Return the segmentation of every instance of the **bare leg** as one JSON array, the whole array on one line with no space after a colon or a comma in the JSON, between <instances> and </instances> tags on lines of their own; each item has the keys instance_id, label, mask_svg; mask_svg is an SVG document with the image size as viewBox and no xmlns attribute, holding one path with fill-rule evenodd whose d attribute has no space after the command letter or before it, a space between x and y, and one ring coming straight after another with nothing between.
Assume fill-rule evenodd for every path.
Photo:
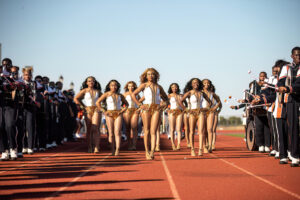
<instances>
[{"instance_id":1,"label":"bare leg","mask_svg":"<svg viewBox=\"0 0 300 200\"><path fill-rule=\"evenodd\" d=\"M131 135L133 136L132 141L132 150L136 150L137 136L138 132L137 127L138 129L138 121L139 115L136 113L135 112L132 116L131 121Z\"/></svg>"},{"instance_id":2,"label":"bare leg","mask_svg":"<svg viewBox=\"0 0 300 200\"><path fill-rule=\"evenodd\" d=\"M175 120L176 120L174 115L170 113L168 117L169 119L169 132L171 140L172 149L175 150L176 150L175 144L174 141L174 134L176 122Z\"/></svg>"},{"instance_id":3,"label":"bare leg","mask_svg":"<svg viewBox=\"0 0 300 200\"><path fill-rule=\"evenodd\" d=\"M93 136L94 136L92 140L94 141L95 147L93 150L94 150L94 153L98 153L100 149L99 142L100 144L100 134L99 130L101 118L101 113L98 112L94 112L94 114L92 118L92 126L91 131L93 132Z\"/></svg>"},{"instance_id":4,"label":"bare leg","mask_svg":"<svg viewBox=\"0 0 300 200\"><path fill-rule=\"evenodd\" d=\"M209 113L209 115L207 117L207 124L208 140L208 144L209 148L208 149L211 154L212 151L212 137L213 133L211 132L213 132L214 118L214 113Z\"/></svg>"},{"instance_id":5,"label":"bare leg","mask_svg":"<svg viewBox=\"0 0 300 200\"><path fill-rule=\"evenodd\" d=\"M190 115L189 119L189 123L190 133L189 133L191 148L191 156L196 156L194 148L194 134L196 122L196 118L192 115Z\"/></svg>"},{"instance_id":6,"label":"bare leg","mask_svg":"<svg viewBox=\"0 0 300 200\"><path fill-rule=\"evenodd\" d=\"M155 151L158 151L156 152L160 151L160 123L159 123L156 133L156 144Z\"/></svg>"},{"instance_id":7,"label":"bare leg","mask_svg":"<svg viewBox=\"0 0 300 200\"><path fill-rule=\"evenodd\" d=\"M150 132L150 124L151 116L149 112L143 111L141 115L143 123L144 138L144 142L146 157L147 160L151 158L149 154L148 140Z\"/></svg>"},{"instance_id":8,"label":"bare leg","mask_svg":"<svg viewBox=\"0 0 300 200\"><path fill-rule=\"evenodd\" d=\"M160 112L158 111L156 111L152 114L150 127L151 143L151 151L150 155L153 160L154 158L154 154L156 142L156 134L160 119Z\"/></svg>"},{"instance_id":9,"label":"bare leg","mask_svg":"<svg viewBox=\"0 0 300 200\"><path fill-rule=\"evenodd\" d=\"M190 136L189 125L189 118L187 113L184 113L183 118L185 132L185 136L187 143L187 147L191 147L190 144L190 138L189 134Z\"/></svg>"},{"instance_id":10,"label":"bare leg","mask_svg":"<svg viewBox=\"0 0 300 200\"><path fill-rule=\"evenodd\" d=\"M122 117L120 114L114 121L114 129L115 137L116 149L115 154L116 156L119 155L121 141L121 137L122 121Z\"/></svg>"},{"instance_id":11,"label":"bare leg","mask_svg":"<svg viewBox=\"0 0 300 200\"><path fill-rule=\"evenodd\" d=\"M114 120L113 118L106 115L106 120L108 131L108 140L111 146L112 154L113 155L115 155L115 147L114 132Z\"/></svg>"},{"instance_id":12,"label":"bare leg","mask_svg":"<svg viewBox=\"0 0 300 200\"><path fill-rule=\"evenodd\" d=\"M126 129L126 134L128 142L128 150L131 150L132 148L132 138L133 136L131 134L131 121L129 112L125 112L123 115L124 119L124 121Z\"/></svg>"},{"instance_id":13,"label":"bare leg","mask_svg":"<svg viewBox=\"0 0 300 200\"><path fill-rule=\"evenodd\" d=\"M213 129L213 133L212 146L212 150L215 150L216 138L216 131L218 123L218 115L219 114L215 113L214 122Z\"/></svg>"},{"instance_id":14,"label":"bare leg","mask_svg":"<svg viewBox=\"0 0 300 200\"><path fill-rule=\"evenodd\" d=\"M200 113L198 121L198 125L199 141L199 151L198 155L202 155L203 144L204 140L203 142L204 130L205 119L205 115L204 113Z\"/></svg>"},{"instance_id":15,"label":"bare leg","mask_svg":"<svg viewBox=\"0 0 300 200\"><path fill-rule=\"evenodd\" d=\"M88 152L90 153L92 152L92 148L91 139L92 141L91 136L91 121L90 116L86 116L85 118L86 126L86 137L88 149Z\"/></svg>"},{"instance_id":16,"label":"bare leg","mask_svg":"<svg viewBox=\"0 0 300 200\"><path fill-rule=\"evenodd\" d=\"M177 138L177 150L181 149L180 148L181 140L181 131L182 127L183 115L181 114L177 116L176 120L176 124Z\"/></svg>"}]
</instances>

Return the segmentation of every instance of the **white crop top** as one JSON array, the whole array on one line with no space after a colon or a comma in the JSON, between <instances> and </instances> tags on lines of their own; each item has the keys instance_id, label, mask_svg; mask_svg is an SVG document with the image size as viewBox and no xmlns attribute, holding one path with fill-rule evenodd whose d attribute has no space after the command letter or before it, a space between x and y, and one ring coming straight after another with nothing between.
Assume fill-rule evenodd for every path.
<instances>
[{"instance_id":1,"label":"white crop top","mask_svg":"<svg viewBox=\"0 0 300 200\"><path fill-rule=\"evenodd\" d=\"M137 104L132 100L131 95L128 95L125 97L128 103L128 108L138 108Z\"/></svg>"},{"instance_id":2,"label":"white crop top","mask_svg":"<svg viewBox=\"0 0 300 200\"><path fill-rule=\"evenodd\" d=\"M116 101L116 103L114 100L112 96L109 96L106 98L107 110L120 110L121 108L121 98L119 94Z\"/></svg>"},{"instance_id":3,"label":"white crop top","mask_svg":"<svg viewBox=\"0 0 300 200\"><path fill-rule=\"evenodd\" d=\"M203 97L203 96L202 92L199 99L198 99L195 94L192 94L190 97L191 110L192 109L194 109L203 108L204 102L205 101L206 101Z\"/></svg>"},{"instance_id":4,"label":"white crop top","mask_svg":"<svg viewBox=\"0 0 300 200\"><path fill-rule=\"evenodd\" d=\"M156 89L157 87L156 94L152 94L152 90L149 86L145 88L143 94L144 92L145 101L144 99L144 104L160 104L161 99L160 98L160 90L158 86L157 85Z\"/></svg>"},{"instance_id":5,"label":"white crop top","mask_svg":"<svg viewBox=\"0 0 300 200\"><path fill-rule=\"evenodd\" d=\"M84 100L85 106L95 106L96 104L96 102L99 97L99 93L97 92L96 91L95 96L93 99L92 97L90 93L91 92L86 92L84 96Z\"/></svg>"},{"instance_id":6,"label":"white crop top","mask_svg":"<svg viewBox=\"0 0 300 200\"><path fill-rule=\"evenodd\" d=\"M170 109L181 109L181 108L178 103L175 97L173 95L170 99Z\"/></svg>"}]
</instances>

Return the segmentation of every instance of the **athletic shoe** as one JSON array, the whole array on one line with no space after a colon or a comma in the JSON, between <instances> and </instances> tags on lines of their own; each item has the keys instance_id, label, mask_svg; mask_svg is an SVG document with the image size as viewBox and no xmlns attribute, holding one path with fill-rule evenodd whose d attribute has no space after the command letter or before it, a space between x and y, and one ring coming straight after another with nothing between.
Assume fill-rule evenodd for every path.
<instances>
[{"instance_id":1,"label":"athletic shoe","mask_svg":"<svg viewBox=\"0 0 300 200\"><path fill-rule=\"evenodd\" d=\"M33 154L34 150L28 148L28 154L31 154L29 155Z\"/></svg>"},{"instance_id":2,"label":"athletic shoe","mask_svg":"<svg viewBox=\"0 0 300 200\"><path fill-rule=\"evenodd\" d=\"M274 150L272 150L269 154L269 156L275 156L276 155L276 151Z\"/></svg>"},{"instance_id":3,"label":"athletic shoe","mask_svg":"<svg viewBox=\"0 0 300 200\"><path fill-rule=\"evenodd\" d=\"M38 148L33 148L33 152L34 150L36 153L37 149Z\"/></svg>"},{"instance_id":4,"label":"athletic shoe","mask_svg":"<svg viewBox=\"0 0 300 200\"><path fill-rule=\"evenodd\" d=\"M281 161L278 163L283 164L288 164L288 159L287 158L283 158L279 160Z\"/></svg>"},{"instance_id":5,"label":"athletic shoe","mask_svg":"<svg viewBox=\"0 0 300 200\"><path fill-rule=\"evenodd\" d=\"M62 140L65 142L69 141L68 140L66 137Z\"/></svg>"},{"instance_id":6,"label":"athletic shoe","mask_svg":"<svg viewBox=\"0 0 300 200\"><path fill-rule=\"evenodd\" d=\"M39 151L45 151L45 148L39 148Z\"/></svg>"},{"instance_id":7,"label":"athletic shoe","mask_svg":"<svg viewBox=\"0 0 300 200\"><path fill-rule=\"evenodd\" d=\"M291 157L292 159L291 167L298 167L299 165L299 158L295 158Z\"/></svg>"},{"instance_id":8,"label":"athletic shoe","mask_svg":"<svg viewBox=\"0 0 300 200\"><path fill-rule=\"evenodd\" d=\"M264 150L267 154L268 153L270 152L270 148L266 146L265 145Z\"/></svg>"},{"instance_id":9,"label":"athletic shoe","mask_svg":"<svg viewBox=\"0 0 300 200\"><path fill-rule=\"evenodd\" d=\"M51 144L46 144L46 148L48 149L53 147L52 146Z\"/></svg>"},{"instance_id":10,"label":"athletic shoe","mask_svg":"<svg viewBox=\"0 0 300 200\"><path fill-rule=\"evenodd\" d=\"M52 143L52 147L57 147L57 145L55 141Z\"/></svg>"},{"instance_id":11,"label":"athletic shoe","mask_svg":"<svg viewBox=\"0 0 300 200\"><path fill-rule=\"evenodd\" d=\"M275 159L279 159L280 157L279 152L276 152L275 157Z\"/></svg>"},{"instance_id":12,"label":"athletic shoe","mask_svg":"<svg viewBox=\"0 0 300 200\"><path fill-rule=\"evenodd\" d=\"M288 151L288 158L291 162L292 160L292 158L291 153L292 152Z\"/></svg>"},{"instance_id":13,"label":"athletic shoe","mask_svg":"<svg viewBox=\"0 0 300 200\"><path fill-rule=\"evenodd\" d=\"M81 135L78 133L76 133L75 136L75 138L81 138Z\"/></svg>"},{"instance_id":14,"label":"athletic shoe","mask_svg":"<svg viewBox=\"0 0 300 200\"><path fill-rule=\"evenodd\" d=\"M10 149L10 159L12 160L16 160L18 156L17 155L17 151L14 149Z\"/></svg>"},{"instance_id":15,"label":"athletic shoe","mask_svg":"<svg viewBox=\"0 0 300 200\"><path fill-rule=\"evenodd\" d=\"M17 154L18 159L19 158L23 158L23 154L24 153L20 152L18 153Z\"/></svg>"},{"instance_id":16,"label":"athletic shoe","mask_svg":"<svg viewBox=\"0 0 300 200\"><path fill-rule=\"evenodd\" d=\"M264 148L265 150L264 146L259 146L259 151L260 153L264 153Z\"/></svg>"},{"instance_id":17,"label":"athletic shoe","mask_svg":"<svg viewBox=\"0 0 300 200\"><path fill-rule=\"evenodd\" d=\"M2 152L1 159L1 161L5 161L9 160L9 153L7 149L5 152Z\"/></svg>"},{"instance_id":18,"label":"athletic shoe","mask_svg":"<svg viewBox=\"0 0 300 200\"><path fill-rule=\"evenodd\" d=\"M29 151L28 150L27 148L23 148L22 151L23 154L25 154Z\"/></svg>"}]
</instances>

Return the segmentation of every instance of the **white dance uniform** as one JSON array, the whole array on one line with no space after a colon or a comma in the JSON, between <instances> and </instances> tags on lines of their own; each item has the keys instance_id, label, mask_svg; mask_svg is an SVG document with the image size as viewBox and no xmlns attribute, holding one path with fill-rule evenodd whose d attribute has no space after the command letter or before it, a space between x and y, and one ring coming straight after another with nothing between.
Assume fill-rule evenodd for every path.
<instances>
[{"instance_id":1,"label":"white dance uniform","mask_svg":"<svg viewBox=\"0 0 300 200\"><path fill-rule=\"evenodd\" d=\"M156 94L152 94L152 90L149 86L145 88L143 94L144 92L145 101L144 99L144 104L149 104L147 105L154 104L160 104L161 99L160 96L160 90L158 86L157 87Z\"/></svg>"},{"instance_id":2,"label":"white dance uniform","mask_svg":"<svg viewBox=\"0 0 300 200\"><path fill-rule=\"evenodd\" d=\"M204 108L203 106L205 105L205 101L207 104L207 102L204 98L202 92L199 99L198 99L195 94L192 94L190 97L190 99L191 109L195 109Z\"/></svg>"},{"instance_id":3,"label":"white dance uniform","mask_svg":"<svg viewBox=\"0 0 300 200\"><path fill-rule=\"evenodd\" d=\"M178 103L178 102L174 96L173 95L170 99L170 108L171 110L180 109L182 110Z\"/></svg>"},{"instance_id":4,"label":"white dance uniform","mask_svg":"<svg viewBox=\"0 0 300 200\"><path fill-rule=\"evenodd\" d=\"M109 96L106 98L107 110L121 110L121 98L119 94L118 97L116 101L116 103L114 100L112 96Z\"/></svg>"},{"instance_id":5,"label":"white dance uniform","mask_svg":"<svg viewBox=\"0 0 300 200\"><path fill-rule=\"evenodd\" d=\"M85 106L95 106L96 104L97 99L98 101L99 96L99 92L97 91L93 99L90 93L91 92L86 92L83 99L85 104Z\"/></svg>"},{"instance_id":6,"label":"white dance uniform","mask_svg":"<svg viewBox=\"0 0 300 200\"><path fill-rule=\"evenodd\" d=\"M128 108L130 109L134 108L138 108L137 104L132 100L131 95L128 95L124 98L127 100L128 104Z\"/></svg>"}]
</instances>

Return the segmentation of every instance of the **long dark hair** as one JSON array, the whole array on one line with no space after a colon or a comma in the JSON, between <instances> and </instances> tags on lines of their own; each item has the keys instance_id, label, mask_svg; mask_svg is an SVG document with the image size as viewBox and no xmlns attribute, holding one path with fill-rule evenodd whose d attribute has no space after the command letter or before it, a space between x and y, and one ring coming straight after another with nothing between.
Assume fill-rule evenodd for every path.
<instances>
[{"instance_id":1,"label":"long dark hair","mask_svg":"<svg viewBox=\"0 0 300 200\"><path fill-rule=\"evenodd\" d=\"M171 94L172 92L172 88L170 88L174 85L176 85L178 89L176 93L176 94L180 94L181 91L179 85L176 83L171 83L168 90L168 94Z\"/></svg>"},{"instance_id":2,"label":"long dark hair","mask_svg":"<svg viewBox=\"0 0 300 200\"><path fill-rule=\"evenodd\" d=\"M203 79L202 82L203 85L204 81L208 81L210 85L208 89L208 91L212 91L212 89L213 85L211 80L207 79Z\"/></svg>"},{"instance_id":3,"label":"long dark hair","mask_svg":"<svg viewBox=\"0 0 300 200\"><path fill-rule=\"evenodd\" d=\"M198 78L193 78L189 80L186 85L184 90L187 90L184 92L187 92L193 89L192 85L192 81L195 80L197 80L199 83L198 91L201 91L203 87L202 81Z\"/></svg>"},{"instance_id":4,"label":"long dark hair","mask_svg":"<svg viewBox=\"0 0 300 200\"><path fill-rule=\"evenodd\" d=\"M110 86L109 88L110 83L115 82L116 82L117 86L117 93L121 93L120 92L121 85L117 80L113 79L114 80L110 80L106 86L105 88L105 92L111 91L110 90Z\"/></svg>"},{"instance_id":5,"label":"long dark hair","mask_svg":"<svg viewBox=\"0 0 300 200\"><path fill-rule=\"evenodd\" d=\"M81 90L87 88L88 87L87 82L88 79L90 78L94 79L94 85L93 89L99 90L100 93L101 91L101 86L99 82L94 78L96 77L90 76L89 77L88 76L82 84L81 89L80 87Z\"/></svg>"}]
</instances>

